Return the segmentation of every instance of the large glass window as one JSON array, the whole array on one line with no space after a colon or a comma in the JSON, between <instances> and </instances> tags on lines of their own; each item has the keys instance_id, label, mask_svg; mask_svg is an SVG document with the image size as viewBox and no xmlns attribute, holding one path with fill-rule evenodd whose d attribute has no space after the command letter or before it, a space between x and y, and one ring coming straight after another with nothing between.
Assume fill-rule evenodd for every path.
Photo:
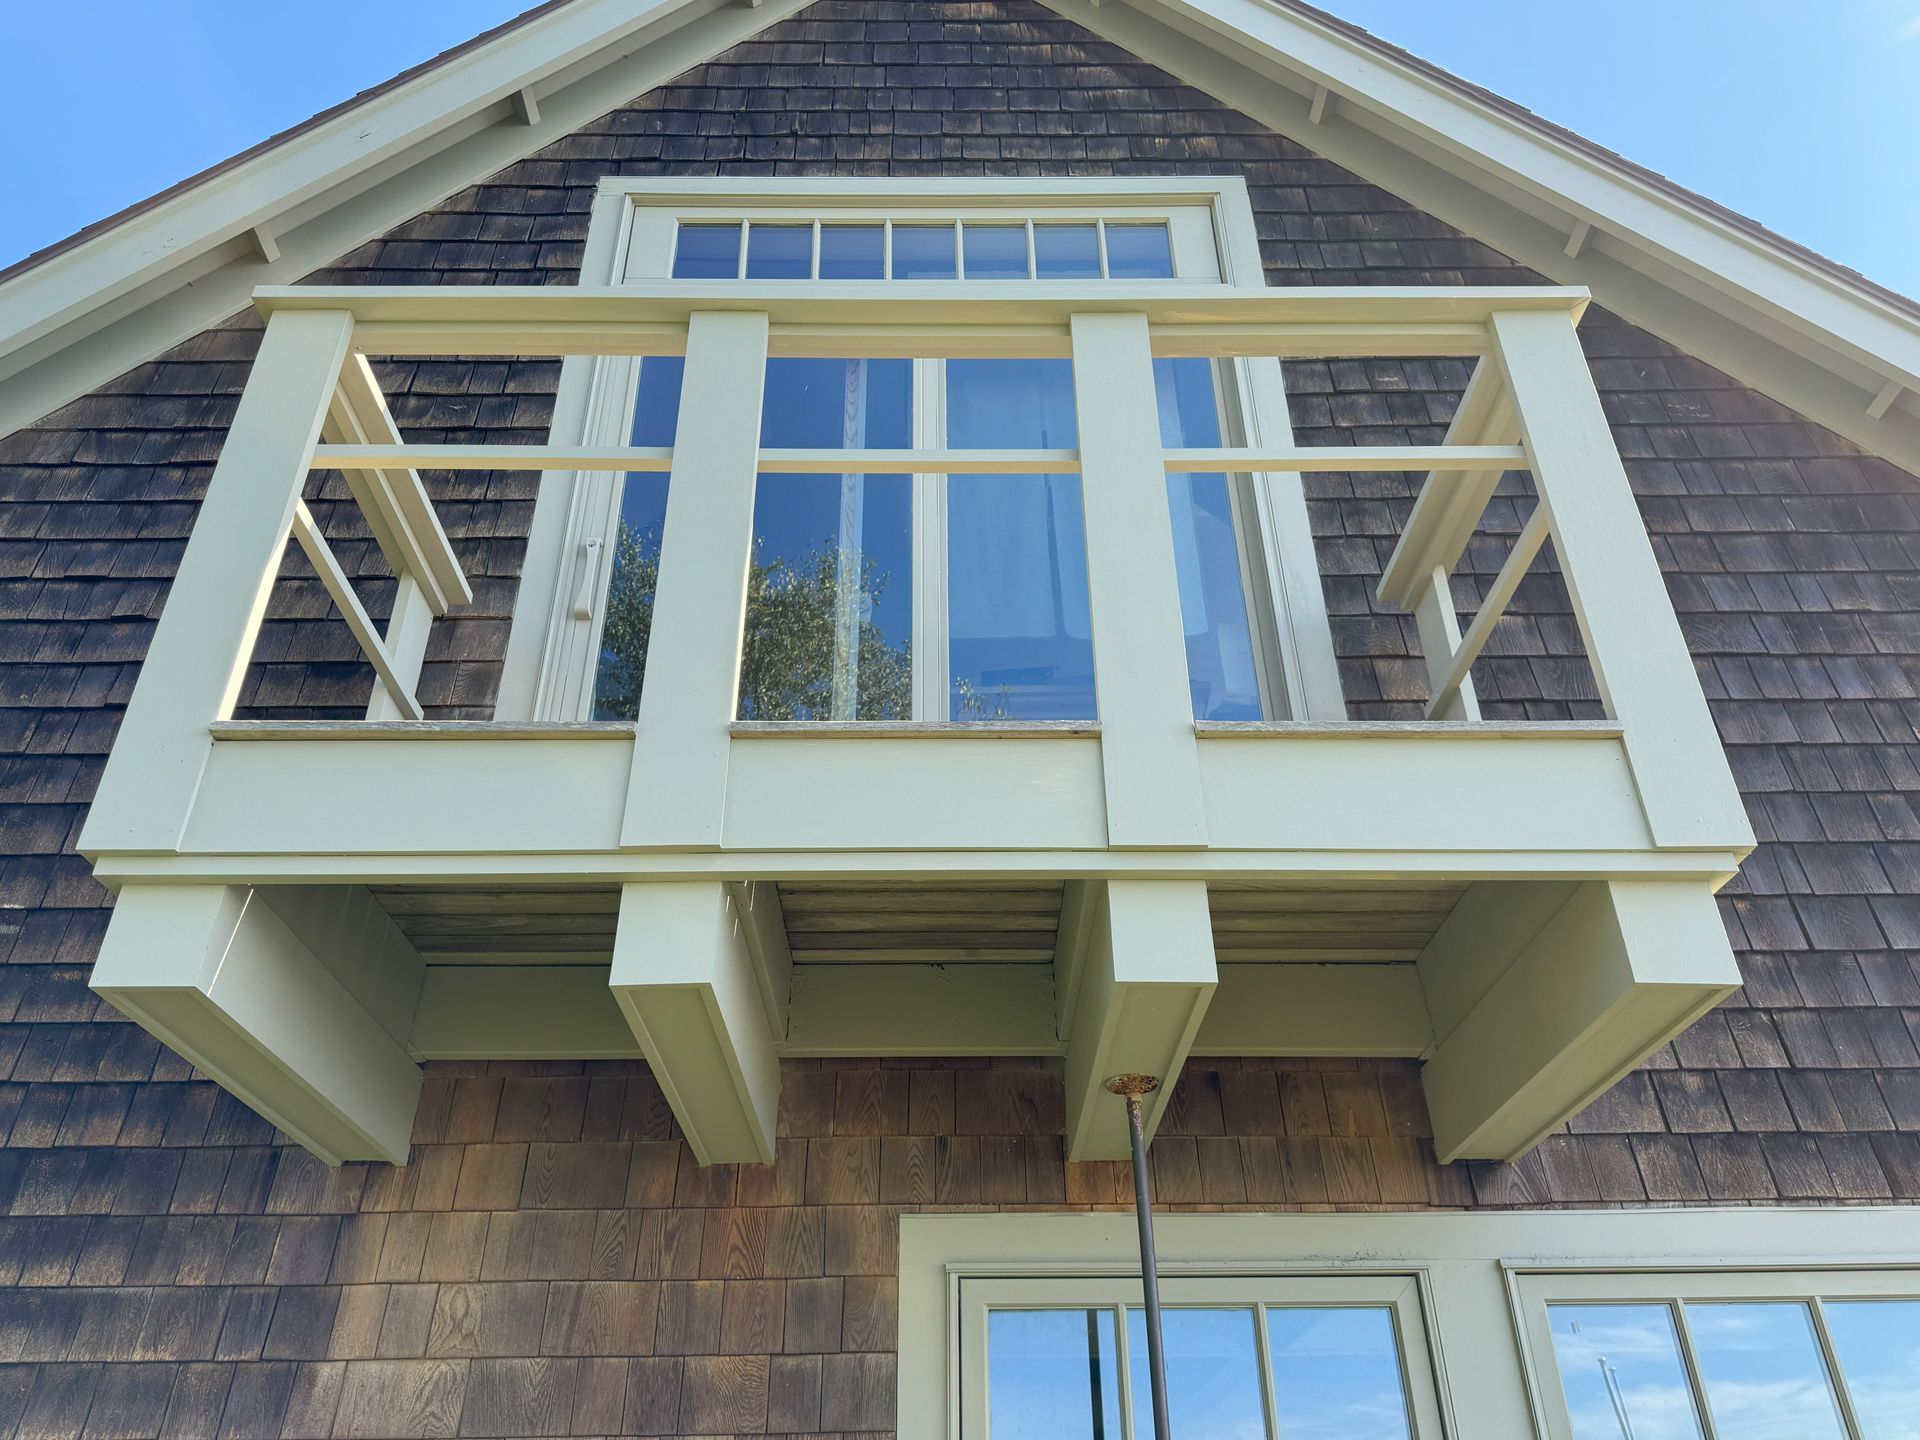
<instances>
[{"instance_id":1,"label":"large glass window","mask_svg":"<svg viewBox=\"0 0 1920 1440\"><path fill-rule=\"evenodd\" d=\"M742 720L1097 720L1080 476L1069 473L919 475L763 473L757 484L738 710ZM1174 240L1166 222L1080 220L824 220L797 216L763 221L685 220L675 227L665 263L673 279L972 281L1173 278ZM768 363L760 443L773 449L1074 449L1078 443L1071 363L1063 359L848 359L775 356ZM1167 485L1195 718L1258 719L1264 714L1237 491L1243 476L1170 473ZM591 712L596 719L632 719L638 712L666 514L667 475L635 472L621 483ZM1219 372L1209 360L1161 360L1154 367L1164 445L1209 449L1225 443ZM639 363L629 440L638 447L672 447L683 362L656 356Z\"/></svg>"},{"instance_id":2,"label":"large glass window","mask_svg":"<svg viewBox=\"0 0 1920 1440\"><path fill-rule=\"evenodd\" d=\"M1555 1435L1587 1440L1920 1440L1920 1275L1883 1272L1827 1275L1746 1272L1531 1276L1526 1283L1542 1303L1531 1322L1549 1343L1562 1409L1551 1417Z\"/></svg>"},{"instance_id":3,"label":"large glass window","mask_svg":"<svg viewBox=\"0 0 1920 1440\"><path fill-rule=\"evenodd\" d=\"M1416 1286L1405 1277L1357 1276L1345 1278L1170 1278L1164 1281L1163 1320L1170 1420L1176 1436L1234 1440L1405 1440L1438 1435ZM1136 1282L1032 1279L962 1281L962 1434L1009 1440L1158 1440L1150 1398L1144 1318Z\"/></svg>"}]
</instances>

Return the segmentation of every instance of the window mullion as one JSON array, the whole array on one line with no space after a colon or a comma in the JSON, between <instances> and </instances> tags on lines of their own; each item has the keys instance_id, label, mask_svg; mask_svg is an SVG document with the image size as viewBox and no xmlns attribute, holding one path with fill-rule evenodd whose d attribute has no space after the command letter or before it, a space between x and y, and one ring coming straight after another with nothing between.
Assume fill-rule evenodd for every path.
<instances>
[{"instance_id":1,"label":"window mullion","mask_svg":"<svg viewBox=\"0 0 1920 1440\"><path fill-rule=\"evenodd\" d=\"M1672 1297L1669 1301L1696 1412L1705 1440L1721 1440L1704 1389L1704 1378L1691 1333L1686 1304L1680 1297Z\"/></svg>"},{"instance_id":2,"label":"window mullion","mask_svg":"<svg viewBox=\"0 0 1920 1440\"><path fill-rule=\"evenodd\" d=\"M1277 1390L1274 1378L1267 1316L1268 1306L1264 1303L1256 1303L1254 1307L1256 1332L1256 1348L1266 1433L1268 1440L1279 1440Z\"/></svg>"},{"instance_id":3,"label":"window mullion","mask_svg":"<svg viewBox=\"0 0 1920 1440\"><path fill-rule=\"evenodd\" d=\"M1863 1431L1827 1324L1822 1297L1809 1296L1808 1303L1817 1340L1832 1389L1840 1409L1844 1426L1852 1440L1862 1440Z\"/></svg>"},{"instance_id":4,"label":"window mullion","mask_svg":"<svg viewBox=\"0 0 1920 1440\"><path fill-rule=\"evenodd\" d=\"M912 718L917 721L949 720L948 647L948 566L947 477L941 474L912 475L913 579ZM945 386L946 361L939 359L914 360L913 437L915 448L942 449L946 446Z\"/></svg>"},{"instance_id":5,"label":"window mullion","mask_svg":"<svg viewBox=\"0 0 1920 1440\"><path fill-rule=\"evenodd\" d=\"M1123 1303L1113 1307L1116 1329L1116 1346L1117 1390L1123 1440L1139 1440L1136 1434L1131 1375L1128 1307ZM1156 1437L1156 1440L1168 1440L1168 1437Z\"/></svg>"}]
</instances>

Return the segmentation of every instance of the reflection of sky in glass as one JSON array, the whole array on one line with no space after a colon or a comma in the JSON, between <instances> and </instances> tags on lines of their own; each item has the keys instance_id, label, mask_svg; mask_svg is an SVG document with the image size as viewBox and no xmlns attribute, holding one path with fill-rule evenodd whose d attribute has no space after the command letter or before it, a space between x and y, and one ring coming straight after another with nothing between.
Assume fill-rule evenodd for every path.
<instances>
[{"instance_id":1,"label":"reflection of sky in glass","mask_svg":"<svg viewBox=\"0 0 1920 1440\"><path fill-rule=\"evenodd\" d=\"M822 225L820 240L820 278L826 280L880 279L884 277L884 227L877 225Z\"/></svg>"},{"instance_id":2,"label":"reflection of sky in glass","mask_svg":"<svg viewBox=\"0 0 1920 1440\"><path fill-rule=\"evenodd\" d=\"M812 224L768 224L754 223L748 232L747 279L806 279L811 277L813 236Z\"/></svg>"},{"instance_id":3,"label":"reflection of sky in glass","mask_svg":"<svg viewBox=\"0 0 1920 1440\"><path fill-rule=\"evenodd\" d=\"M1267 1319L1279 1431L1284 1440L1405 1440L1410 1434L1396 1340L1390 1311L1383 1307L1302 1308L1268 1306Z\"/></svg>"},{"instance_id":4,"label":"reflection of sky in glass","mask_svg":"<svg viewBox=\"0 0 1920 1440\"><path fill-rule=\"evenodd\" d=\"M1920 1300L1825 1302L1823 1309L1836 1356L1862 1431L1862 1440L1920 1440Z\"/></svg>"},{"instance_id":5,"label":"reflection of sky in glass","mask_svg":"<svg viewBox=\"0 0 1920 1440\"><path fill-rule=\"evenodd\" d=\"M1109 224L1105 227L1109 279L1153 279L1170 277L1174 274L1168 228L1163 224Z\"/></svg>"},{"instance_id":6,"label":"reflection of sky in glass","mask_svg":"<svg viewBox=\"0 0 1920 1440\"><path fill-rule=\"evenodd\" d=\"M1044 279L1097 279L1100 275L1097 225L1088 224L1037 224L1034 229L1035 268L1038 277Z\"/></svg>"},{"instance_id":7,"label":"reflection of sky in glass","mask_svg":"<svg viewBox=\"0 0 1920 1440\"><path fill-rule=\"evenodd\" d=\"M1701 1433L1680 1354L1671 1311L1665 1304L1569 1304L1548 1306L1554 1347L1575 1440L1699 1440Z\"/></svg>"},{"instance_id":8,"label":"reflection of sky in glass","mask_svg":"<svg viewBox=\"0 0 1920 1440\"><path fill-rule=\"evenodd\" d=\"M1226 475L1170 473L1167 477L1177 573L1194 717L1203 720L1259 720L1262 712ZM1162 445L1171 448L1212 448L1222 444L1211 362L1201 358L1163 359L1154 362Z\"/></svg>"},{"instance_id":9,"label":"reflection of sky in glass","mask_svg":"<svg viewBox=\"0 0 1920 1440\"><path fill-rule=\"evenodd\" d=\"M1265 1440L1266 1431L1252 1309L1170 1308L1162 1310L1169 1416L1177 1440ZM1128 1310L1128 1341L1136 1440L1158 1440L1152 1409L1144 1312Z\"/></svg>"},{"instance_id":10,"label":"reflection of sky in glass","mask_svg":"<svg viewBox=\"0 0 1920 1440\"><path fill-rule=\"evenodd\" d=\"M948 479L949 661L954 719L1089 719L1096 714L1079 478L1069 475L955 475ZM947 441L952 448L1070 448L1077 444L1071 364L1064 360L951 360L947 367Z\"/></svg>"},{"instance_id":11,"label":"reflection of sky in glass","mask_svg":"<svg viewBox=\"0 0 1920 1440\"><path fill-rule=\"evenodd\" d=\"M967 279L1024 279L1028 277L1025 225L995 225L970 223L964 227L964 253L965 271Z\"/></svg>"},{"instance_id":12,"label":"reflection of sky in glass","mask_svg":"<svg viewBox=\"0 0 1920 1440\"><path fill-rule=\"evenodd\" d=\"M1117 1351L1112 1310L990 1310L987 1345L989 1428L994 1440L1121 1440L1117 1384Z\"/></svg>"},{"instance_id":13,"label":"reflection of sky in glass","mask_svg":"<svg viewBox=\"0 0 1920 1440\"><path fill-rule=\"evenodd\" d=\"M1720 1434L1745 1440L1842 1440L1844 1431L1822 1359L1808 1306L1798 1302L1687 1304L1686 1314L1709 1408Z\"/></svg>"},{"instance_id":14,"label":"reflection of sky in glass","mask_svg":"<svg viewBox=\"0 0 1920 1440\"><path fill-rule=\"evenodd\" d=\"M955 230L951 224L943 225L895 225L892 229L892 276L896 279L953 279L956 273Z\"/></svg>"},{"instance_id":15,"label":"reflection of sky in glass","mask_svg":"<svg viewBox=\"0 0 1920 1440\"><path fill-rule=\"evenodd\" d=\"M672 272L672 278L735 278L738 273L740 224L686 224L679 228Z\"/></svg>"}]
</instances>

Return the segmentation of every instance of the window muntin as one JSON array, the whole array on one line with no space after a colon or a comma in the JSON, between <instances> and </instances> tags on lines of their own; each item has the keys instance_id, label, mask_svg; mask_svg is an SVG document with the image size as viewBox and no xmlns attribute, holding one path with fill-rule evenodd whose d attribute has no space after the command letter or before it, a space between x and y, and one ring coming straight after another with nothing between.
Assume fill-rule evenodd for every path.
<instances>
[{"instance_id":1,"label":"window muntin","mask_svg":"<svg viewBox=\"0 0 1920 1440\"><path fill-rule=\"evenodd\" d=\"M1831 1272L1756 1271L1525 1275L1518 1281L1534 1363L1547 1377L1543 1396L1549 1436L1562 1440L1765 1440L1920 1440L1920 1271L1880 1270Z\"/></svg>"},{"instance_id":2,"label":"window muntin","mask_svg":"<svg viewBox=\"0 0 1920 1440\"><path fill-rule=\"evenodd\" d=\"M1441 1434L1417 1283L1408 1276L1355 1274L1343 1276L1172 1276L1162 1279L1170 1418L1176 1435L1319 1440L1433 1440ZM1146 1368L1144 1322L1137 1280L1033 1277L1017 1279L963 1278L959 1288L961 1436L996 1440L1156 1440Z\"/></svg>"}]
</instances>

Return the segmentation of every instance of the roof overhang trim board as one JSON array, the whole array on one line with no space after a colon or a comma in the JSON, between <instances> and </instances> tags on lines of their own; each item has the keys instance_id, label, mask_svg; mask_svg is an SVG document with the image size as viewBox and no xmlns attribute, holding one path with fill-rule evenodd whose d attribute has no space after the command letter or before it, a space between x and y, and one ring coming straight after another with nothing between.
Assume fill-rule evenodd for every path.
<instances>
[{"instance_id":1,"label":"roof overhang trim board","mask_svg":"<svg viewBox=\"0 0 1920 1440\"><path fill-rule=\"evenodd\" d=\"M1560 283L1588 286L1605 306L1902 467L1920 474L1920 311L1500 104L1315 12L1276 0L1046 0L1050 7ZM296 280L489 174L804 8L805 0L575 0L543 10L255 153L0 281L0 435L19 427L243 308L254 286Z\"/></svg>"},{"instance_id":2,"label":"roof overhang trim board","mask_svg":"<svg viewBox=\"0 0 1920 1440\"><path fill-rule=\"evenodd\" d=\"M295 281L448 197L805 7L806 0L767 0L756 8L730 0L576 0L553 8L234 164L0 282L0 434L9 433L246 307L254 286ZM255 233L269 234L279 258L267 260Z\"/></svg>"}]
</instances>

